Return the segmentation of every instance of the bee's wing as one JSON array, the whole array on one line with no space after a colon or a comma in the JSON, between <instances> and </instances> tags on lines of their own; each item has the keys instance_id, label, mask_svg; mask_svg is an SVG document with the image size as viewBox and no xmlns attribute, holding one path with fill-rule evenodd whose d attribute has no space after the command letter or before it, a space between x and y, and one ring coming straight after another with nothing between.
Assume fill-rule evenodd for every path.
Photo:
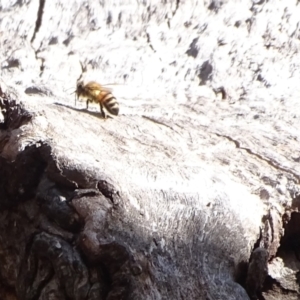
<instances>
[{"instance_id":1,"label":"bee's wing","mask_svg":"<svg viewBox=\"0 0 300 300\"><path fill-rule=\"evenodd\" d=\"M124 84L116 83L108 83L106 84L101 85L104 86L119 86Z\"/></svg>"},{"instance_id":2,"label":"bee's wing","mask_svg":"<svg viewBox=\"0 0 300 300\"><path fill-rule=\"evenodd\" d=\"M111 92L112 90L109 88L99 84L95 82L91 82L89 83L84 87L87 89L91 92L98 91L100 90L101 91Z\"/></svg>"},{"instance_id":3,"label":"bee's wing","mask_svg":"<svg viewBox=\"0 0 300 300\"><path fill-rule=\"evenodd\" d=\"M112 88L107 87L103 86L101 86L101 91L110 92L112 92Z\"/></svg>"}]
</instances>

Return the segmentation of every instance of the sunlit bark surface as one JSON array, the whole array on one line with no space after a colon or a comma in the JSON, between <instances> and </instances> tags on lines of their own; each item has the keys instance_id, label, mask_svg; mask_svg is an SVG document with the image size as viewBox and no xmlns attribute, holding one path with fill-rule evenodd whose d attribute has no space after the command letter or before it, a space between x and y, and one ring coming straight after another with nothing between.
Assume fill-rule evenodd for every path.
<instances>
[{"instance_id":1,"label":"sunlit bark surface","mask_svg":"<svg viewBox=\"0 0 300 300\"><path fill-rule=\"evenodd\" d=\"M0 1L0 42L1 48L0 113L0 298L9 300L84 299L241 299L299 299L300 237L300 208L299 96L300 4L296 1L186 1L73 1L71 5L66 1ZM98 105L90 105L88 111L82 101L75 103L73 93L78 79L112 85L121 110L117 118L102 119Z\"/></svg>"}]
</instances>

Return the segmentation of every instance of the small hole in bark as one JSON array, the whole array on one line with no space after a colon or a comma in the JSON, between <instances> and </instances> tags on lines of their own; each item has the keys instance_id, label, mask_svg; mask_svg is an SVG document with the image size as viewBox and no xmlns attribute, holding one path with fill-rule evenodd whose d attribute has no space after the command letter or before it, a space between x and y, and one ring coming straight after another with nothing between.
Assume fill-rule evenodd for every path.
<instances>
[{"instance_id":1,"label":"small hole in bark","mask_svg":"<svg viewBox=\"0 0 300 300\"><path fill-rule=\"evenodd\" d=\"M248 262L242 261L237 265L235 272L235 274L234 278L236 282L240 284L240 285L244 287L246 282L247 273L248 269Z\"/></svg>"},{"instance_id":2,"label":"small hole in bark","mask_svg":"<svg viewBox=\"0 0 300 300\"><path fill-rule=\"evenodd\" d=\"M290 220L287 221L285 226L284 227L285 231L284 235L281 239L280 246L278 250L278 256L280 256L287 251L294 251L296 257L300 262L300 254L299 256L300 250L300 213L294 211L291 215ZM294 201L298 199L296 198Z\"/></svg>"},{"instance_id":3,"label":"small hole in bark","mask_svg":"<svg viewBox=\"0 0 300 300\"><path fill-rule=\"evenodd\" d=\"M109 10L106 22L107 26L108 25L112 23L112 15L110 11Z\"/></svg>"}]
</instances>

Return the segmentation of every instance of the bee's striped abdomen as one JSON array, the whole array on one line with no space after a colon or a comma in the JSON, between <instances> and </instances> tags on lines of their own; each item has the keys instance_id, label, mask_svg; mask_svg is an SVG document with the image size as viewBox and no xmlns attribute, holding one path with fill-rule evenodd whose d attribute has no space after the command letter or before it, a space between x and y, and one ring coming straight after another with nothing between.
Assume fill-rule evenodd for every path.
<instances>
[{"instance_id":1,"label":"bee's striped abdomen","mask_svg":"<svg viewBox=\"0 0 300 300\"><path fill-rule=\"evenodd\" d=\"M119 105L115 97L110 93L107 93L102 99L102 101L103 105L110 114L117 116L119 112Z\"/></svg>"}]
</instances>

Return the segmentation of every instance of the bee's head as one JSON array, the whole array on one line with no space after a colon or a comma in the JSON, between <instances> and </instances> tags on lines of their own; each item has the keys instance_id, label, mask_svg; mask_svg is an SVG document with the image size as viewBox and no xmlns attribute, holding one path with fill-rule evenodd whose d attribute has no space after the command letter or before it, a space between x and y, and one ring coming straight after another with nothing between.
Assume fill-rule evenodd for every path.
<instances>
[{"instance_id":1,"label":"bee's head","mask_svg":"<svg viewBox=\"0 0 300 300\"><path fill-rule=\"evenodd\" d=\"M75 91L78 96L82 93L84 85L83 81L79 81L78 80L77 85L76 91Z\"/></svg>"}]
</instances>

